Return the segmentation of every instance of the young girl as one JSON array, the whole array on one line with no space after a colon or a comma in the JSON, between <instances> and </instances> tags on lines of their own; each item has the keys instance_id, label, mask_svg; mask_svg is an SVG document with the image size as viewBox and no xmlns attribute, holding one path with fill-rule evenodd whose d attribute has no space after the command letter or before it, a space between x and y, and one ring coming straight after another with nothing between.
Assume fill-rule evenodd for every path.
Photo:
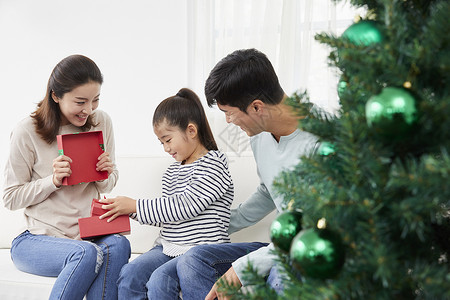
<instances>
[{"instance_id":1,"label":"young girl","mask_svg":"<svg viewBox=\"0 0 450 300\"><path fill-rule=\"evenodd\" d=\"M120 215L132 213L131 217L143 224L148 224L162 227L154 247L123 267L119 279L119 299L161 299L158 289L168 289L168 286L177 291L168 299L178 299L177 258L195 245L204 244L229 242L228 230L230 215L230 207L233 200L234 190L226 156L218 150L203 108L197 95L191 90L183 88L176 95L163 100L156 109L153 119L154 132L165 149L176 161L168 167L162 179L162 196L150 199L142 199L136 200L122 196L112 199L106 199L103 208L111 210L101 217L111 220Z\"/></svg>"},{"instance_id":2,"label":"young girl","mask_svg":"<svg viewBox=\"0 0 450 300\"><path fill-rule=\"evenodd\" d=\"M5 185L3 199L6 207L12 210L24 208L27 229L12 242L11 257L18 270L38 275L57 277L49 299L82 299L86 295L86 299L117 299L117 289L116 282L122 266L127 263L130 255L130 245L125 237L118 235L107 236L90 241L81 241L78 225L78 218L89 216L92 199L99 198L100 194L110 192L117 182L118 174L114 161L114 138L111 120L105 112L96 110L99 104L100 89L103 80L101 72L95 63L85 56L73 55L64 59L55 66L49 79L45 98L39 103L36 111L30 116L20 122L11 134L11 144L9 157L5 167ZM106 151L98 157L97 170L108 172L109 176L106 180L69 186L62 186L62 179L71 175L71 158L63 155L59 156L56 135L95 130L103 132L106 147Z\"/></svg>"}]
</instances>

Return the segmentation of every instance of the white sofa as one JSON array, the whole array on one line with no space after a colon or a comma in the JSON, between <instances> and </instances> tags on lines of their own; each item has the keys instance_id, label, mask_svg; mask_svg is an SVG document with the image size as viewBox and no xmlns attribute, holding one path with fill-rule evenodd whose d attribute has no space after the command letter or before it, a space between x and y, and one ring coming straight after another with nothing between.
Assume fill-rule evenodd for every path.
<instances>
[{"instance_id":1,"label":"white sofa","mask_svg":"<svg viewBox=\"0 0 450 300\"><path fill-rule=\"evenodd\" d=\"M0 299L5 300L14 299L39 300L48 299L55 278L44 277L28 274L17 270L11 260L10 255L10 243L19 231L23 223L22 211L9 211L1 205L0 210ZM174 160L168 156L152 157L117 157L117 164L119 171L119 182L113 191L105 196L125 195L136 198L158 196L161 192L161 177L165 169ZM230 169L235 184L235 198L233 208L246 199L256 188L259 182L253 157L245 156L229 155ZM148 226L143 226L132 220L131 234L126 236L131 241L132 259L138 255L150 249L159 231L156 227ZM272 213L256 225L231 235L232 242L253 241L269 242L269 227L275 215Z\"/></svg>"}]
</instances>

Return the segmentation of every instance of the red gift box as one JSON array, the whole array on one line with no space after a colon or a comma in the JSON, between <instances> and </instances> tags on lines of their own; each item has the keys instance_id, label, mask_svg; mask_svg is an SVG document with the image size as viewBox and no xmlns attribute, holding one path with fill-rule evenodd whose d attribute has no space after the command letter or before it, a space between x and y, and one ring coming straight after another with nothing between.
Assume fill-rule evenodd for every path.
<instances>
[{"instance_id":1,"label":"red gift box","mask_svg":"<svg viewBox=\"0 0 450 300\"><path fill-rule=\"evenodd\" d=\"M80 234L81 239L89 239L105 235L120 233L129 233L131 229L130 230L130 225L129 216L125 215L122 215L110 222L106 222L108 218L101 219L97 216L82 218L78 219Z\"/></svg>"},{"instance_id":2,"label":"red gift box","mask_svg":"<svg viewBox=\"0 0 450 300\"><path fill-rule=\"evenodd\" d=\"M112 234L120 233L125 234L129 234L131 230L130 221L128 215L122 215L110 222L106 222L109 218L99 219L99 216L108 211L100 207L104 204L101 204L97 199L93 199L91 210L91 217L81 218L78 219L79 228L80 232L80 237L83 239L89 239L101 236Z\"/></svg>"},{"instance_id":3,"label":"red gift box","mask_svg":"<svg viewBox=\"0 0 450 300\"><path fill-rule=\"evenodd\" d=\"M57 141L59 153L61 155L65 155L71 158L72 162L70 165L72 172L70 176L63 179L63 185L70 185L107 179L108 175L108 171L96 171L96 165L98 162L98 158L104 151L104 145L102 131L93 131L89 132L83 132L71 134L57 135Z\"/></svg>"},{"instance_id":4,"label":"red gift box","mask_svg":"<svg viewBox=\"0 0 450 300\"><path fill-rule=\"evenodd\" d=\"M91 216L100 216L107 212L109 211L107 210L102 208L102 205L104 205L97 200L98 199L93 199L91 206Z\"/></svg>"}]
</instances>

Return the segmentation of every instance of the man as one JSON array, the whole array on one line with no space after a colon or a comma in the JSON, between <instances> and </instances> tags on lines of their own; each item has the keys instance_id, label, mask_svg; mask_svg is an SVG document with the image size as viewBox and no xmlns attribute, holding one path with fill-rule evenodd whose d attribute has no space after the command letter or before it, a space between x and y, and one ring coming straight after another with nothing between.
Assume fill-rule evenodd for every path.
<instances>
[{"instance_id":1,"label":"man","mask_svg":"<svg viewBox=\"0 0 450 300\"><path fill-rule=\"evenodd\" d=\"M249 137L261 183L253 195L232 212L230 226L228 232L232 233L254 224L275 209L280 213L283 209L283 199L277 196L272 185L275 178L284 170L289 169L298 164L300 156L310 154L316 146L317 138L313 135L298 129L299 117L290 105L284 103L287 97L280 85L271 63L264 54L254 49L234 51L220 61L212 70L206 82L205 92L209 107L217 103L218 108L225 113L226 121L240 127ZM217 291L219 281L215 283L220 276L231 284L242 286L247 284L242 275L250 261L259 274L267 276L267 281L278 293L283 289L275 268L274 255L269 252L273 245L262 243L227 243L229 244L203 245L192 248L181 257L177 267L179 282L184 300L195 299L227 299Z\"/></svg>"}]
</instances>

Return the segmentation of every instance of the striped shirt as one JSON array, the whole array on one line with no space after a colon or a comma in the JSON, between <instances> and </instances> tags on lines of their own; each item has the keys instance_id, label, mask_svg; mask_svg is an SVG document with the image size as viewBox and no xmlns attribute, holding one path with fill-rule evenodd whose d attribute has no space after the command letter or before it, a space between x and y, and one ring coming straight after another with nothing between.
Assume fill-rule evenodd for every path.
<instances>
[{"instance_id":1,"label":"striped shirt","mask_svg":"<svg viewBox=\"0 0 450 300\"><path fill-rule=\"evenodd\" d=\"M228 231L230 216L230 209L234 194L234 188L231 176L228 169L228 161L225 155L219 151L211 150L205 155L191 164L183 165L179 162L175 162L169 166L162 178L162 197L150 199L139 199L136 206L137 212L130 216L140 223L158 226L162 227L159 237L155 243L163 245L163 253L172 257L180 255L193 246L201 244L224 243L230 242Z\"/></svg>"}]
</instances>

